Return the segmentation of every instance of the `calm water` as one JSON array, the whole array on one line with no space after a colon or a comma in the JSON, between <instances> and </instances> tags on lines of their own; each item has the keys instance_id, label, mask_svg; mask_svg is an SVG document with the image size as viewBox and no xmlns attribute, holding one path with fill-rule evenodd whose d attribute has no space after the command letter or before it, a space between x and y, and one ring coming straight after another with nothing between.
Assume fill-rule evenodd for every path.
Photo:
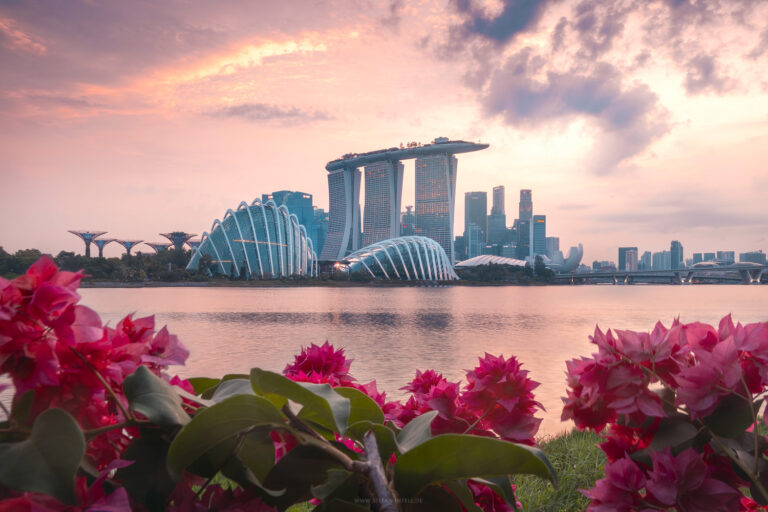
<instances>
[{"instance_id":1,"label":"calm water","mask_svg":"<svg viewBox=\"0 0 768 512\"><path fill-rule=\"evenodd\" d=\"M459 380L484 352L516 356L541 384L535 394L547 409L540 434L553 434L570 427L559 420L564 389L565 360L592 353L588 338L597 322L602 328L650 330L658 318L668 325L677 314L685 322L697 320L714 323L730 311L742 323L768 320L768 286L714 285L678 286L604 286L566 287L327 288L188 288L80 289L84 302L113 324L130 311L142 315L155 313L158 327L167 324L171 332L177 334L192 353L185 368L170 369L181 376L220 376L225 373L244 372L255 366L279 372L305 344L330 341L354 360L350 372L362 383L376 378L380 390L400 399L403 395L399 389L412 379L416 369L436 369L452 380Z\"/></svg>"}]
</instances>

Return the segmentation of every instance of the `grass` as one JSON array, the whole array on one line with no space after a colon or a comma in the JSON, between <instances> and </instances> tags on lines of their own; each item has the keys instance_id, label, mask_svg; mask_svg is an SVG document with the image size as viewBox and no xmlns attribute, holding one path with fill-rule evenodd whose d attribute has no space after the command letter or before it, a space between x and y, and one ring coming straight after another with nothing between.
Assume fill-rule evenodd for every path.
<instances>
[{"instance_id":1,"label":"grass","mask_svg":"<svg viewBox=\"0 0 768 512\"><path fill-rule=\"evenodd\" d=\"M516 486L516 494L525 511L538 512L555 512L582 511L586 509L590 501L580 493L578 489L588 489L594 486L595 481L603 477L604 453L596 446L601 440L599 436L592 432L580 432L575 430L568 433L544 440L540 445L553 465L558 475L558 485L557 490L548 482L533 476L519 476L514 478Z\"/></svg>"}]
</instances>

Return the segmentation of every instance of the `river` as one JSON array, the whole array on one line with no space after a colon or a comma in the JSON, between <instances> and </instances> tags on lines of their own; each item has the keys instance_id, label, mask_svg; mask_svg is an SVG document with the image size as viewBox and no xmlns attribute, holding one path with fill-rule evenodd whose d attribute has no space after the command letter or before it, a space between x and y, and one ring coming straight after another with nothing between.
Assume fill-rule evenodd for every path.
<instances>
[{"instance_id":1,"label":"river","mask_svg":"<svg viewBox=\"0 0 768 512\"><path fill-rule=\"evenodd\" d=\"M592 285L532 287L366 287L206 288L202 287L81 289L82 303L95 309L111 326L130 311L140 315L155 314L158 328L166 324L172 333L177 334L191 353L186 366L169 370L184 377L219 376L226 373L245 372L256 366L280 372L302 346L329 341L354 359L350 372L362 383L376 378L379 388L395 399L405 396L399 389L412 379L416 370L435 369L451 380L459 380L485 352L517 357L541 385L534 393L546 410L539 435L551 435L571 427L560 421L561 398L565 393L565 361L594 351L588 339L597 323L603 328L650 330L658 319L668 326L677 315L683 322L700 321L716 324L723 315L732 312L734 320L746 323L768 320L768 286L722 285L636 285L630 286Z\"/></svg>"}]
</instances>

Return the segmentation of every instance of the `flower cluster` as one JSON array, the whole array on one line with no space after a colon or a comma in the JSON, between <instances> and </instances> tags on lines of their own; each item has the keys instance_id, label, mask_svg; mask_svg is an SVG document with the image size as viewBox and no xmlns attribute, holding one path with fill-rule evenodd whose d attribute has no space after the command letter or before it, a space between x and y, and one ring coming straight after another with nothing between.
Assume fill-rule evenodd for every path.
<instances>
[{"instance_id":1,"label":"flower cluster","mask_svg":"<svg viewBox=\"0 0 768 512\"><path fill-rule=\"evenodd\" d=\"M541 420L534 417L535 411L544 407L534 399L533 390L540 384L530 379L515 357L494 356L486 353L475 368L466 372L467 383L462 387L460 382L450 382L443 375L432 370L417 371L414 379L402 389L411 394L405 402L387 401L385 393L378 392L375 381L360 386L349 374L351 360L347 360L342 349L336 350L327 342L321 346L313 345L303 348L293 364L286 367L283 374L294 380L305 382L326 382L333 386L339 385L353 387L365 393L381 406L387 420L401 427L416 417L430 411L437 411L437 415L431 424L432 435L455 433L496 437L507 440L532 445ZM510 510L489 487L473 481L470 487L477 506L484 510Z\"/></svg>"},{"instance_id":2,"label":"flower cluster","mask_svg":"<svg viewBox=\"0 0 768 512\"><path fill-rule=\"evenodd\" d=\"M683 324L676 319L668 329L659 322L650 333L617 330L604 333L598 328L590 339L599 349L591 358L581 358L567 362L567 397L563 398L562 420L573 420L578 428L601 432L606 441L600 445L608 459L604 478L584 494L592 499L590 510L750 510L755 503L743 494L742 489L752 484L752 496L764 504L768 499L763 483L766 475L760 474L768 464L765 458L766 439L758 433L755 422L762 397L768 387L768 323L735 324L729 314L720 321L718 328L700 323Z\"/></svg>"},{"instance_id":3,"label":"flower cluster","mask_svg":"<svg viewBox=\"0 0 768 512\"><path fill-rule=\"evenodd\" d=\"M135 428L107 428L126 421L127 400L123 393L123 381L142 364L173 385L192 390L187 382L163 373L168 365L183 365L189 354L176 336L169 333L165 327L156 332L154 316L135 319L130 315L124 318L113 328L102 325L101 319L93 310L78 304L80 297L77 291L83 273L60 271L48 257L43 256L23 275L11 281L0 278L0 375L9 377L15 390L13 405L14 409L24 400L26 415L11 417L11 427L29 428L44 410L54 407L65 410L75 419L84 432L103 431L97 435L89 435L86 456L92 465L102 471L102 477L86 487L86 478L79 478L77 484L78 500L81 506L108 506L112 510L130 510L127 495L122 487L107 495L101 485L108 472L130 464L120 459L137 432ZM33 507L32 502L41 509L59 510L56 500L42 495L13 492L6 497L6 505L13 507Z\"/></svg>"}]
</instances>

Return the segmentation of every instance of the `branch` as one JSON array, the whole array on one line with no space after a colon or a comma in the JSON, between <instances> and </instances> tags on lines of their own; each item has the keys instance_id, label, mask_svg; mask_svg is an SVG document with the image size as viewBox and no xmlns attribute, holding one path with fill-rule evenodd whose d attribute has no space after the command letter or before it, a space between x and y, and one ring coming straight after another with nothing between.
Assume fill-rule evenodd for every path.
<instances>
[{"instance_id":1,"label":"branch","mask_svg":"<svg viewBox=\"0 0 768 512\"><path fill-rule=\"evenodd\" d=\"M381 512L397 512L398 508L396 504L397 502L393 489L389 485L379 453L375 436L371 429L364 435L363 439L367 460L367 475L372 487L373 493Z\"/></svg>"}]
</instances>

